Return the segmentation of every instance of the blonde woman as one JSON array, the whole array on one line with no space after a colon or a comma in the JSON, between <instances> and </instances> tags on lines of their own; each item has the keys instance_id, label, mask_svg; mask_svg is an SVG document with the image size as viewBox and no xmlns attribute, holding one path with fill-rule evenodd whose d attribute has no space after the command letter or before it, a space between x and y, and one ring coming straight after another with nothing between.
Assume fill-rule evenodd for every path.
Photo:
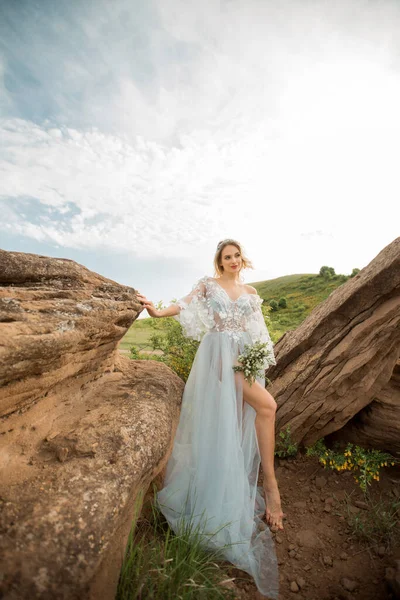
<instances>
[{"instance_id":1,"label":"blonde woman","mask_svg":"<svg viewBox=\"0 0 400 600\"><path fill-rule=\"evenodd\" d=\"M238 567L252 575L261 593L272 598L278 598L278 571L274 544L270 530L262 520L264 514L271 529L283 529L280 496L274 470L275 421L276 401L265 388L265 377L260 375L251 386L242 373L233 369L246 344L251 345L258 341L266 343L267 355L263 368L276 363L272 343L261 310L262 301L255 288L243 283L242 270L253 267L238 241L226 238L218 244L214 259L215 277L201 277L189 294L162 310L157 310L152 302L139 293L139 299L151 317L173 317L179 321L187 337L201 341L184 389L180 419L176 434L172 453L167 465L164 487L157 495L158 505L176 534L183 522L190 522L201 527L210 549L223 548L224 557ZM263 494L257 485L260 463L263 470Z\"/></svg>"}]
</instances>

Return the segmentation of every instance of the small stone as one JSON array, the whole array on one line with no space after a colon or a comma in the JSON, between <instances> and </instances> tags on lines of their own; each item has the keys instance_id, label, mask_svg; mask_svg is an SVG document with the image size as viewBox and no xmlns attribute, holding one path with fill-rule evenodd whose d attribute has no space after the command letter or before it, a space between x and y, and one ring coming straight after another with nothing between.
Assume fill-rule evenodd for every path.
<instances>
[{"instance_id":1,"label":"small stone","mask_svg":"<svg viewBox=\"0 0 400 600\"><path fill-rule=\"evenodd\" d=\"M317 488L321 489L326 485L327 481L327 480L324 476L320 476L315 478L315 484Z\"/></svg>"},{"instance_id":2,"label":"small stone","mask_svg":"<svg viewBox=\"0 0 400 600\"><path fill-rule=\"evenodd\" d=\"M379 546L377 550L377 552L378 556L382 557L385 556L386 552L386 550L384 546Z\"/></svg>"},{"instance_id":3,"label":"small stone","mask_svg":"<svg viewBox=\"0 0 400 600\"><path fill-rule=\"evenodd\" d=\"M295 550L296 548L295 544L291 543L291 545L290 543L288 547L289 549L290 550Z\"/></svg>"},{"instance_id":4,"label":"small stone","mask_svg":"<svg viewBox=\"0 0 400 600\"><path fill-rule=\"evenodd\" d=\"M324 512L330 513L332 510L332 506L328 504L325 504L324 508Z\"/></svg>"},{"instance_id":5,"label":"small stone","mask_svg":"<svg viewBox=\"0 0 400 600\"><path fill-rule=\"evenodd\" d=\"M334 492L334 498L338 501L340 502L345 500L346 498L346 494L345 490L339 489Z\"/></svg>"},{"instance_id":6,"label":"small stone","mask_svg":"<svg viewBox=\"0 0 400 600\"><path fill-rule=\"evenodd\" d=\"M57 458L60 462L64 462L66 461L68 457L69 451L68 447L57 447L56 450L56 454Z\"/></svg>"},{"instance_id":7,"label":"small stone","mask_svg":"<svg viewBox=\"0 0 400 600\"><path fill-rule=\"evenodd\" d=\"M356 506L350 505L348 507L349 512L353 514L358 514L360 512L360 508Z\"/></svg>"},{"instance_id":8,"label":"small stone","mask_svg":"<svg viewBox=\"0 0 400 600\"><path fill-rule=\"evenodd\" d=\"M283 539L278 535L276 535L275 540L278 544L282 544L283 543Z\"/></svg>"},{"instance_id":9,"label":"small stone","mask_svg":"<svg viewBox=\"0 0 400 600\"><path fill-rule=\"evenodd\" d=\"M292 581L290 584L290 590L295 593L299 592L299 588L300 589L298 585L295 581Z\"/></svg>"},{"instance_id":10,"label":"small stone","mask_svg":"<svg viewBox=\"0 0 400 600\"><path fill-rule=\"evenodd\" d=\"M328 566L333 566L333 561L331 557L327 555L324 555L323 558L323 563Z\"/></svg>"},{"instance_id":11,"label":"small stone","mask_svg":"<svg viewBox=\"0 0 400 600\"><path fill-rule=\"evenodd\" d=\"M329 504L333 505L335 502L334 498L330 497L328 497L328 499L327 497L325 501L328 505Z\"/></svg>"},{"instance_id":12,"label":"small stone","mask_svg":"<svg viewBox=\"0 0 400 600\"><path fill-rule=\"evenodd\" d=\"M345 589L350 592L352 592L356 589L358 584L354 581L347 578L342 578L341 581L341 583L344 588Z\"/></svg>"},{"instance_id":13,"label":"small stone","mask_svg":"<svg viewBox=\"0 0 400 600\"><path fill-rule=\"evenodd\" d=\"M321 541L318 537L315 531L311 529L305 529L297 532L296 537L297 543L303 547L312 549L319 548L323 548L323 545Z\"/></svg>"},{"instance_id":14,"label":"small stone","mask_svg":"<svg viewBox=\"0 0 400 600\"><path fill-rule=\"evenodd\" d=\"M296 555L296 551L294 550L290 550L289 552L289 556L292 558L294 558Z\"/></svg>"},{"instance_id":15,"label":"small stone","mask_svg":"<svg viewBox=\"0 0 400 600\"><path fill-rule=\"evenodd\" d=\"M305 579L300 576L298 577L297 577L296 581L300 589L305 588L303 587L307 584L306 583Z\"/></svg>"},{"instance_id":16,"label":"small stone","mask_svg":"<svg viewBox=\"0 0 400 600\"><path fill-rule=\"evenodd\" d=\"M346 552L342 552L340 555L340 559L344 561L344 560L348 560L348 554Z\"/></svg>"},{"instance_id":17,"label":"small stone","mask_svg":"<svg viewBox=\"0 0 400 600\"><path fill-rule=\"evenodd\" d=\"M312 570L310 569L312 568L311 565L308 564L306 565L302 568L306 571Z\"/></svg>"}]
</instances>

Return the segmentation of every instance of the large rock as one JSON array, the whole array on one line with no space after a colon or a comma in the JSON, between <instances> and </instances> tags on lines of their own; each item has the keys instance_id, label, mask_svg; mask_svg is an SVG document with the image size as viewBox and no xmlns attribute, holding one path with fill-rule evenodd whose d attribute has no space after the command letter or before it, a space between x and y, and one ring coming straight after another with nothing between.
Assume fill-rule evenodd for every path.
<instances>
[{"instance_id":1,"label":"large rock","mask_svg":"<svg viewBox=\"0 0 400 600\"><path fill-rule=\"evenodd\" d=\"M267 374L272 383L270 390L278 403L277 418L277 429L281 430L290 425L293 439L307 445L343 427L354 416L386 391L400 353L400 237L380 252L371 263L337 289L309 315L297 329L286 333L275 346L277 364L268 369ZM392 434L383 431L381 438L386 450L396 450ZM386 410L386 418L400 420L400 406L395 404L390 411Z\"/></svg>"},{"instance_id":2,"label":"large rock","mask_svg":"<svg viewBox=\"0 0 400 600\"><path fill-rule=\"evenodd\" d=\"M112 368L117 344L142 309L134 289L120 285L89 270L73 261L0 250L0 416L9 414L18 409L32 405L57 385L79 378L81 382L101 376L107 368Z\"/></svg>"},{"instance_id":3,"label":"large rock","mask_svg":"<svg viewBox=\"0 0 400 600\"><path fill-rule=\"evenodd\" d=\"M92 273L75 262L1 251L0 256L0 308L1 379L0 402L3 417L0 427L1 478L0 483L0 545L1 565L0 597L8 600L33 599L103 600L114 599L119 573L139 491L145 491L151 482L164 468L172 447L184 384L172 371L162 364L151 361L131 361L117 353L118 342L140 311L135 291Z\"/></svg>"},{"instance_id":4,"label":"large rock","mask_svg":"<svg viewBox=\"0 0 400 600\"><path fill-rule=\"evenodd\" d=\"M396 364L391 378L387 385L382 388L378 395L374 397L370 404L353 417L342 429L337 432L333 433L330 437L332 441L340 439L364 446L370 446L377 449L385 450L389 448L396 454L400 455L400 417L399 413L400 403L400 359Z\"/></svg>"}]
</instances>

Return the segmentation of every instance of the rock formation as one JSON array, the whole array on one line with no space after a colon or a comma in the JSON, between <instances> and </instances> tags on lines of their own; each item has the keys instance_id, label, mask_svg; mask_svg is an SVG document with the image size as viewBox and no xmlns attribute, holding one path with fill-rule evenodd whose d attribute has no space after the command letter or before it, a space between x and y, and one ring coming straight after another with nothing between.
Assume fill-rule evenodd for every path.
<instances>
[{"instance_id":1,"label":"rock formation","mask_svg":"<svg viewBox=\"0 0 400 600\"><path fill-rule=\"evenodd\" d=\"M397 453L400 457L400 360L398 360L395 366L391 379L372 400L368 405L357 414L339 431L331 434L332 441L336 439L346 440L364 446L370 446L377 449L386 450L390 448L392 452Z\"/></svg>"},{"instance_id":2,"label":"rock formation","mask_svg":"<svg viewBox=\"0 0 400 600\"><path fill-rule=\"evenodd\" d=\"M266 373L272 384L268 389L277 401L277 430L285 429L289 425L294 440L306 445L343 428L355 415L360 414L355 440L363 439L366 444L374 445L379 440L379 446L393 452L399 452L400 412L397 365L400 354L400 237L380 252L365 268L338 288L308 316L296 330L285 333L275 346L277 364L270 367ZM349 429L346 434L348 440L352 437Z\"/></svg>"},{"instance_id":3,"label":"rock formation","mask_svg":"<svg viewBox=\"0 0 400 600\"><path fill-rule=\"evenodd\" d=\"M130 360L117 354L117 344L141 310L135 290L95 274L74 262L28 254L0 251L0 506L1 597L5 600L35 599L50 600L113 600L137 497L163 469L171 451L184 384L172 371L160 363ZM340 430L348 439L399 452L400 237L355 276L332 293L295 331L287 332L275 346L277 364L266 371L273 384L269 389L278 402L277 430L290 426L294 440L307 444Z\"/></svg>"},{"instance_id":4,"label":"rock formation","mask_svg":"<svg viewBox=\"0 0 400 600\"><path fill-rule=\"evenodd\" d=\"M6 600L35 599L113 600L138 492L145 489L166 464L172 446L184 384L172 371L160 363L130 360L117 354L118 342L142 309L134 290L93 273L74 262L28 254L0 251L0 408L1 420L0 547L2 580L0 584L0 596Z\"/></svg>"}]
</instances>

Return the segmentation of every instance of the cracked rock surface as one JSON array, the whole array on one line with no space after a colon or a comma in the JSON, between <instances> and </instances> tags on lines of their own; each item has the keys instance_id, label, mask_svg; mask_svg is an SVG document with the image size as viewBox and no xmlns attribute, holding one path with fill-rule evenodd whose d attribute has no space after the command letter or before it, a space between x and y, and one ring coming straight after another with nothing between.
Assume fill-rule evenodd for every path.
<instances>
[{"instance_id":1,"label":"cracked rock surface","mask_svg":"<svg viewBox=\"0 0 400 600\"><path fill-rule=\"evenodd\" d=\"M361 413L360 422L353 423L346 432L347 439L374 445L396 453L400 452L400 415L398 361L400 354L400 237L387 246L361 271L338 288L307 317L296 330L286 332L275 346L277 364L270 367L266 373L272 384L269 390L279 404L276 416L278 432L290 425L292 437L295 441L308 445L325 436L342 429L356 414Z\"/></svg>"},{"instance_id":2,"label":"cracked rock surface","mask_svg":"<svg viewBox=\"0 0 400 600\"><path fill-rule=\"evenodd\" d=\"M71 261L26 254L0 251L0 455L1 459L0 512L1 597L8 600L31 599L113 599L137 497L163 469L169 456L178 420L184 382L162 363L130 360L118 354L117 344L141 310L135 290L102 277Z\"/></svg>"}]
</instances>

